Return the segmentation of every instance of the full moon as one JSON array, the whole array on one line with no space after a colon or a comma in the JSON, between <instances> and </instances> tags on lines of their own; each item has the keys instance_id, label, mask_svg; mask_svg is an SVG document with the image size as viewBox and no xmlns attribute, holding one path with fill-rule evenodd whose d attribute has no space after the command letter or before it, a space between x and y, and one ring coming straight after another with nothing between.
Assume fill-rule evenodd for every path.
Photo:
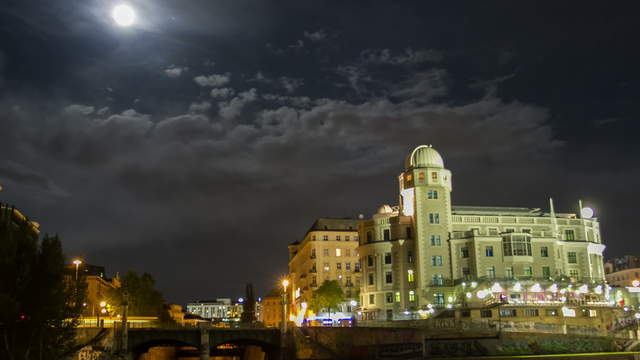
<instances>
[{"instance_id":1,"label":"full moon","mask_svg":"<svg viewBox=\"0 0 640 360\"><path fill-rule=\"evenodd\" d=\"M136 16L133 8L125 4L121 4L114 7L112 12L112 16L114 20L118 25L126 27L131 25L134 23Z\"/></svg>"},{"instance_id":2,"label":"full moon","mask_svg":"<svg viewBox=\"0 0 640 360\"><path fill-rule=\"evenodd\" d=\"M589 219L593 217L594 215L594 211L592 208L588 207L585 207L581 209L581 217L587 219Z\"/></svg>"}]
</instances>

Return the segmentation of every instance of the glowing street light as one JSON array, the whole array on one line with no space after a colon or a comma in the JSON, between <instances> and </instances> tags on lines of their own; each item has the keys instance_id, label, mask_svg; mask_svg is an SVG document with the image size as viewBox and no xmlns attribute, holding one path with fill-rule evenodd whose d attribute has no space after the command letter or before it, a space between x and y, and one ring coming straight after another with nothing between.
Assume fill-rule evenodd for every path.
<instances>
[{"instance_id":1,"label":"glowing street light","mask_svg":"<svg viewBox=\"0 0 640 360\"><path fill-rule=\"evenodd\" d=\"M72 263L75 265L75 278L76 282L78 278L78 268L82 263L83 262L79 259L74 259Z\"/></svg>"},{"instance_id":2,"label":"glowing street light","mask_svg":"<svg viewBox=\"0 0 640 360\"><path fill-rule=\"evenodd\" d=\"M283 287L282 300L283 309L282 310L282 324L281 329L282 335L281 337L282 341L282 345L284 348L285 342L285 337L287 330L287 288L289 284L289 282L287 278L283 279L281 283Z\"/></svg>"}]
</instances>

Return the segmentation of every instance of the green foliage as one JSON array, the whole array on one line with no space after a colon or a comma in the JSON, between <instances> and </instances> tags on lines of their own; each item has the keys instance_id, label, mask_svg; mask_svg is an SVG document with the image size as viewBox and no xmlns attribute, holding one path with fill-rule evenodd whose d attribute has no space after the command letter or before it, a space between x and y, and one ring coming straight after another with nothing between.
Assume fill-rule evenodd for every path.
<instances>
[{"instance_id":1,"label":"green foliage","mask_svg":"<svg viewBox=\"0 0 640 360\"><path fill-rule=\"evenodd\" d=\"M155 281L151 274L145 273L139 275L135 272L129 270L122 279L122 288L112 289L109 295L110 299L109 302L118 306L125 304L125 294L128 294L128 316L159 316L161 321L169 321L169 318L162 294L155 288Z\"/></svg>"},{"instance_id":2,"label":"green foliage","mask_svg":"<svg viewBox=\"0 0 640 360\"><path fill-rule=\"evenodd\" d=\"M46 236L39 242L39 236L30 223L14 215L13 209L0 207L0 358L15 359L53 359L62 358L74 348L75 330L85 297L86 285L83 278L76 279L67 276L64 256L59 238Z\"/></svg>"},{"instance_id":3,"label":"green foliage","mask_svg":"<svg viewBox=\"0 0 640 360\"><path fill-rule=\"evenodd\" d=\"M333 310L337 310L339 304L345 300L345 295L339 283L334 280L329 281L325 281L318 289L313 292L313 298L311 301L310 306L313 311L317 313L324 309L329 311Z\"/></svg>"}]
</instances>

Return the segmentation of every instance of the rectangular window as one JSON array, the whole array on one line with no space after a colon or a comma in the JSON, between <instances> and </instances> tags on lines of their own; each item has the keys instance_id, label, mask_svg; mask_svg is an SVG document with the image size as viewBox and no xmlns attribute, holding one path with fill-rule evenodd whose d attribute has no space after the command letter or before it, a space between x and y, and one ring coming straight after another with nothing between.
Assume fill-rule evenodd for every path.
<instances>
[{"instance_id":1,"label":"rectangular window","mask_svg":"<svg viewBox=\"0 0 640 360\"><path fill-rule=\"evenodd\" d=\"M346 276L346 285L348 286L352 286L352 283L351 276Z\"/></svg>"},{"instance_id":2,"label":"rectangular window","mask_svg":"<svg viewBox=\"0 0 640 360\"><path fill-rule=\"evenodd\" d=\"M441 239L440 235L431 235L431 245L434 246L441 246Z\"/></svg>"},{"instance_id":3,"label":"rectangular window","mask_svg":"<svg viewBox=\"0 0 640 360\"><path fill-rule=\"evenodd\" d=\"M435 305L439 306L443 306L445 303L444 294L442 293L435 293L434 296L434 301Z\"/></svg>"},{"instance_id":4,"label":"rectangular window","mask_svg":"<svg viewBox=\"0 0 640 360\"><path fill-rule=\"evenodd\" d=\"M486 246L485 249L485 256L488 257L493 257L493 246Z\"/></svg>"},{"instance_id":5,"label":"rectangular window","mask_svg":"<svg viewBox=\"0 0 640 360\"><path fill-rule=\"evenodd\" d=\"M520 232L529 234L531 233L531 229L527 228L524 228L520 230L522 231Z\"/></svg>"},{"instance_id":6,"label":"rectangular window","mask_svg":"<svg viewBox=\"0 0 640 360\"><path fill-rule=\"evenodd\" d=\"M396 292L395 295L395 302L399 303L401 300L400 292Z\"/></svg>"},{"instance_id":7,"label":"rectangular window","mask_svg":"<svg viewBox=\"0 0 640 360\"><path fill-rule=\"evenodd\" d=\"M369 243L373 241L372 234L369 230L366 234L367 242Z\"/></svg>"},{"instance_id":8,"label":"rectangular window","mask_svg":"<svg viewBox=\"0 0 640 360\"><path fill-rule=\"evenodd\" d=\"M409 293L409 300L410 302L414 302L415 300L415 292L414 290L410 290Z\"/></svg>"},{"instance_id":9,"label":"rectangular window","mask_svg":"<svg viewBox=\"0 0 640 360\"><path fill-rule=\"evenodd\" d=\"M372 255L369 255L367 258L367 265L369 266L373 266L374 264L374 259Z\"/></svg>"},{"instance_id":10,"label":"rectangular window","mask_svg":"<svg viewBox=\"0 0 640 360\"><path fill-rule=\"evenodd\" d=\"M347 262L346 264L345 262L345 270L350 271L351 269L351 263Z\"/></svg>"},{"instance_id":11,"label":"rectangular window","mask_svg":"<svg viewBox=\"0 0 640 360\"><path fill-rule=\"evenodd\" d=\"M386 302L387 303L393 303L393 293L389 292L385 294Z\"/></svg>"},{"instance_id":12,"label":"rectangular window","mask_svg":"<svg viewBox=\"0 0 640 360\"><path fill-rule=\"evenodd\" d=\"M414 275L414 271L412 270L408 270L407 274L408 280L408 282L414 282L415 278Z\"/></svg>"},{"instance_id":13,"label":"rectangular window","mask_svg":"<svg viewBox=\"0 0 640 360\"><path fill-rule=\"evenodd\" d=\"M370 294L369 297L369 304L375 304L375 294Z\"/></svg>"},{"instance_id":14,"label":"rectangular window","mask_svg":"<svg viewBox=\"0 0 640 360\"><path fill-rule=\"evenodd\" d=\"M423 179L425 178L425 174L422 172L420 172L419 175L419 179Z\"/></svg>"},{"instance_id":15,"label":"rectangular window","mask_svg":"<svg viewBox=\"0 0 640 360\"><path fill-rule=\"evenodd\" d=\"M361 266L359 262L355 262L357 263L354 263L354 270L356 273L360 272Z\"/></svg>"},{"instance_id":16,"label":"rectangular window","mask_svg":"<svg viewBox=\"0 0 640 360\"><path fill-rule=\"evenodd\" d=\"M359 236L357 235L355 235L353 240L357 242L358 240L359 242Z\"/></svg>"},{"instance_id":17,"label":"rectangular window","mask_svg":"<svg viewBox=\"0 0 640 360\"><path fill-rule=\"evenodd\" d=\"M316 241L316 235L312 235L312 239L311 237L312 241Z\"/></svg>"},{"instance_id":18,"label":"rectangular window","mask_svg":"<svg viewBox=\"0 0 640 360\"><path fill-rule=\"evenodd\" d=\"M323 269L324 271L328 271L330 270L330 266L329 263L324 263Z\"/></svg>"},{"instance_id":19,"label":"rectangular window","mask_svg":"<svg viewBox=\"0 0 640 360\"><path fill-rule=\"evenodd\" d=\"M569 276L573 278L576 278L576 280L579 276L579 271L576 269L570 269L569 272Z\"/></svg>"},{"instance_id":20,"label":"rectangular window","mask_svg":"<svg viewBox=\"0 0 640 360\"><path fill-rule=\"evenodd\" d=\"M574 230L570 229L566 229L565 232L565 240L570 241L574 241L575 239L575 234Z\"/></svg>"},{"instance_id":21,"label":"rectangular window","mask_svg":"<svg viewBox=\"0 0 640 360\"><path fill-rule=\"evenodd\" d=\"M384 263L387 264L391 264L392 262L392 257L391 253L385 253L384 258Z\"/></svg>"},{"instance_id":22,"label":"rectangular window","mask_svg":"<svg viewBox=\"0 0 640 360\"><path fill-rule=\"evenodd\" d=\"M432 172L431 175L431 179L433 180L437 180L438 178L438 173L436 172Z\"/></svg>"},{"instance_id":23,"label":"rectangular window","mask_svg":"<svg viewBox=\"0 0 640 360\"><path fill-rule=\"evenodd\" d=\"M311 250L311 259L315 259L316 257L316 250L317 249L313 248Z\"/></svg>"},{"instance_id":24,"label":"rectangular window","mask_svg":"<svg viewBox=\"0 0 640 360\"><path fill-rule=\"evenodd\" d=\"M317 272L316 265L314 262L312 265L311 271L312 273L316 273Z\"/></svg>"},{"instance_id":25,"label":"rectangular window","mask_svg":"<svg viewBox=\"0 0 640 360\"><path fill-rule=\"evenodd\" d=\"M373 273L369 273L368 276L368 285L374 285L374 275Z\"/></svg>"},{"instance_id":26,"label":"rectangular window","mask_svg":"<svg viewBox=\"0 0 640 360\"><path fill-rule=\"evenodd\" d=\"M464 267L463 266L462 271L463 276L468 276L470 275L470 271L469 267Z\"/></svg>"},{"instance_id":27,"label":"rectangular window","mask_svg":"<svg viewBox=\"0 0 640 360\"><path fill-rule=\"evenodd\" d=\"M539 316L539 311L540 310L536 309L525 308L524 311L524 316L527 317L535 317Z\"/></svg>"},{"instance_id":28,"label":"rectangular window","mask_svg":"<svg viewBox=\"0 0 640 360\"><path fill-rule=\"evenodd\" d=\"M492 310L481 310L480 313L481 317L484 318L490 318L494 315L492 315Z\"/></svg>"},{"instance_id":29,"label":"rectangular window","mask_svg":"<svg viewBox=\"0 0 640 360\"><path fill-rule=\"evenodd\" d=\"M345 249L345 256L349 257L350 255L351 257L351 249Z\"/></svg>"},{"instance_id":30,"label":"rectangular window","mask_svg":"<svg viewBox=\"0 0 640 360\"><path fill-rule=\"evenodd\" d=\"M412 229L409 227L407 227L406 230L406 237L407 239L411 239L412 237Z\"/></svg>"},{"instance_id":31,"label":"rectangular window","mask_svg":"<svg viewBox=\"0 0 640 360\"><path fill-rule=\"evenodd\" d=\"M523 269L523 275L526 276L532 276L532 267L530 266L524 266Z\"/></svg>"},{"instance_id":32,"label":"rectangular window","mask_svg":"<svg viewBox=\"0 0 640 360\"><path fill-rule=\"evenodd\" d=\"M542 267L542 276L545 278L549 278L551 276L550 267L546 266Z\"/></svg>"},{"instance_id":33,"label":"rectangular window","mask_svg":"<svg viewBox=\"0 0 640 360\"><path fill-rule=\"evenodd\" d=\"M323 235L323 241L328 241L328 235Z\"/></svg>"},{"instance_id":34,"label":"rectangular window","mask_svg":"<svg viewBox=\"0 0 640 360\"><path fill-rule=\"evenodd\" d=\"M338 262L337 264L336 262L336 269L338 270L342 270L342 263Z\"/></svg>"},{"instance_id":35,"label":"rectangular window","mask_svg":"<svg viewBox=\"0 0 640 360\"><path fill-rule=\"evenodd\" d=\"M515 232L515 229L513 228L506 228L504 232L507 233L511 233Z\"/></svg>"},{"instance_id":36,"label":"rectangular window","mask_svg":"<svg viewBox=\"0 0 640 360\"><path fill-rule=\"evenodd\" d=\"M438 256L440 255L436 256L432 256L431 258L432 262L432 266L442 266L443 264L442 260L442 256Z\"/></svg>"},{"instance_id":37,"label":"rectangular window","mask_svg":"<svg viewBox=\"0 0 640 360\"><path fill-rule=\"evenodd\" d=\"M389 284L393 282L392 277L392 272L386 272L385 275L385 281L388 285Z\"/></svg>"},{"instance_id":38,"label":"rectangular window","mask_svg":"<svg viewBox=\"0 0 640 360\"><path fill-rule=\"evenodd\" d=\"M515 317L517 316L517 312L516 309L501 309L499 310L501 318L502 317Z\"/></svg>"},{"instance_id":39,"label":"rectangular window","mask_svg":"<svg viewBox=\"0 0 640 360\"><path fill-rule=\"evenodd\" d=\"M350 236L349 235L345 235L345 241L350 241Z\"/></svg>"},{"instance_id":40,"label":"rectangular window","mask_svg":"<svg viewBox=\"0 0 640 360\"><path fill-rule=\"evenodd\" d=\"M441 274L436 274L432 275L432 284L435 285L443 285L444 283L443 275Z\"/></svg>"},{"instance_id":41,"label":"rectangular window","mask_svg":"<svg viewBox=\"0 0 640 360\"><path fill-rule=\"evenodd\" d=\"M514 278L513 269L512 267L506 267L505 270L505 277L508 279L512 279Z\"/></svg>"},{"instance_id":42,"label":"rectangular window","mask_svg":"<svg viewBox=\"0 0 640 360\"><path fill-rule=\"evenodd\" d=\"M336 255L336 257L340 257L341 255L341 249L337 248L335 249Z\"/></svg>"},{"instance_id":43,"label":"rectangular window","mask_svg":"<svg viewBox=\"0 0 640 360\"><path fill-rule=\"evenodd\" d=\"M548 254L548 247L544 246L546 247L541 247L540 250L541 257L546 257L550 256Z\"/></svg>"},{"instance_id":44,"label":"rectangular window","mask_svg":"<svg viewBox=\"0 0 640 360\"><path fill-rule=\"evenodd\" d=\"M390 230L388 229L384 229L383 232L383 238L385 241L389 241L390 239Z\"/></svg>"},{"instance_id":45,"label":"rectangular window","mask_svg":"<svg viewBox=\"0 0 640 360\"><path fill-rule=\"evenodd\" d=\"M468 247L462 247L461 250L461 257L464 258L469 258L469 251Z\"/></svg>"},{"instance_id":46,"label":"rectangular window","mask_svg":"<svg viewBox=\"0 0 640 360\"><path fill-rule=\"evenodd\" d=\"M436 190L428 190L427 197L429 199L438 199L438 191Z\"/></svg>"},{"instance_id":47,"label":"rectangular window","mask_svg":"<svg viewBox=\"0 0 640 360\"><path fill-rule=\"evenodd\" d=\"M569 252L567 253L568 259L568 263L571 264L577 264L577 253L575 252Z\"/></svg>"},{"instance_id":48,"label":"rectangular window","mask_svg":"<svg viewBox=\"0 0 640 360\"><path fill-rule=\"evenodd\" d=\"M407 262L409 263L413 263L414 261L412 251L408 251L407 254Z\"/></svg>"},{"instance_id":49,"label":"rectangular window","mask_svg":"<svg viewBox=\"0 0 640 360\"><path fill-rule=\"evenodd\" d=\"M329 255L329 250L330 249L326 248L324 249L323 250L323 256L328 257Z\"/></svg>"},{"instance_id":50,"label":"rectangular window","mask_svg":"<svg viewBox=\"0 0 640 360\"><path fill-rule=\"evenodd\" d=\"M432 224L438 224L440 223L439 218L439 213L429 213L429 223Z\"/></svg>"},{"instance_id":51,"label":"rectangular window","mask_svg":"<svg viewBox=\"0 0 640 360\"><path fill-rule=\"evenodd\" d=\"M496 275L495 274L495 267L493 266L491 266L486 268L486 274L487 278L492 279L494 279Z\"/></svg>"}]
</instances>

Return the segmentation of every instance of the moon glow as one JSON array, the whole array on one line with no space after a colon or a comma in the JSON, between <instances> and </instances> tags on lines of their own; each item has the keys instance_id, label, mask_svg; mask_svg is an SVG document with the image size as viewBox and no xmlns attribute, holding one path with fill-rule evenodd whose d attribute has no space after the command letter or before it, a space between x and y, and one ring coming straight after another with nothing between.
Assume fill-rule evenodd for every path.
<instances>
[{"instance_id":1,"label":"moon glow","mask_svg":"<svg viewBox=\"0 0 640 360\"><path fill-rule=\"evenodd\" d=\"M131 26L134 22L136 17L135 12L131 6L125 4L121 4L114 7L112 13L112 17L115 22L120 26L126 27Z\"/></svg>"}]
</instances>

